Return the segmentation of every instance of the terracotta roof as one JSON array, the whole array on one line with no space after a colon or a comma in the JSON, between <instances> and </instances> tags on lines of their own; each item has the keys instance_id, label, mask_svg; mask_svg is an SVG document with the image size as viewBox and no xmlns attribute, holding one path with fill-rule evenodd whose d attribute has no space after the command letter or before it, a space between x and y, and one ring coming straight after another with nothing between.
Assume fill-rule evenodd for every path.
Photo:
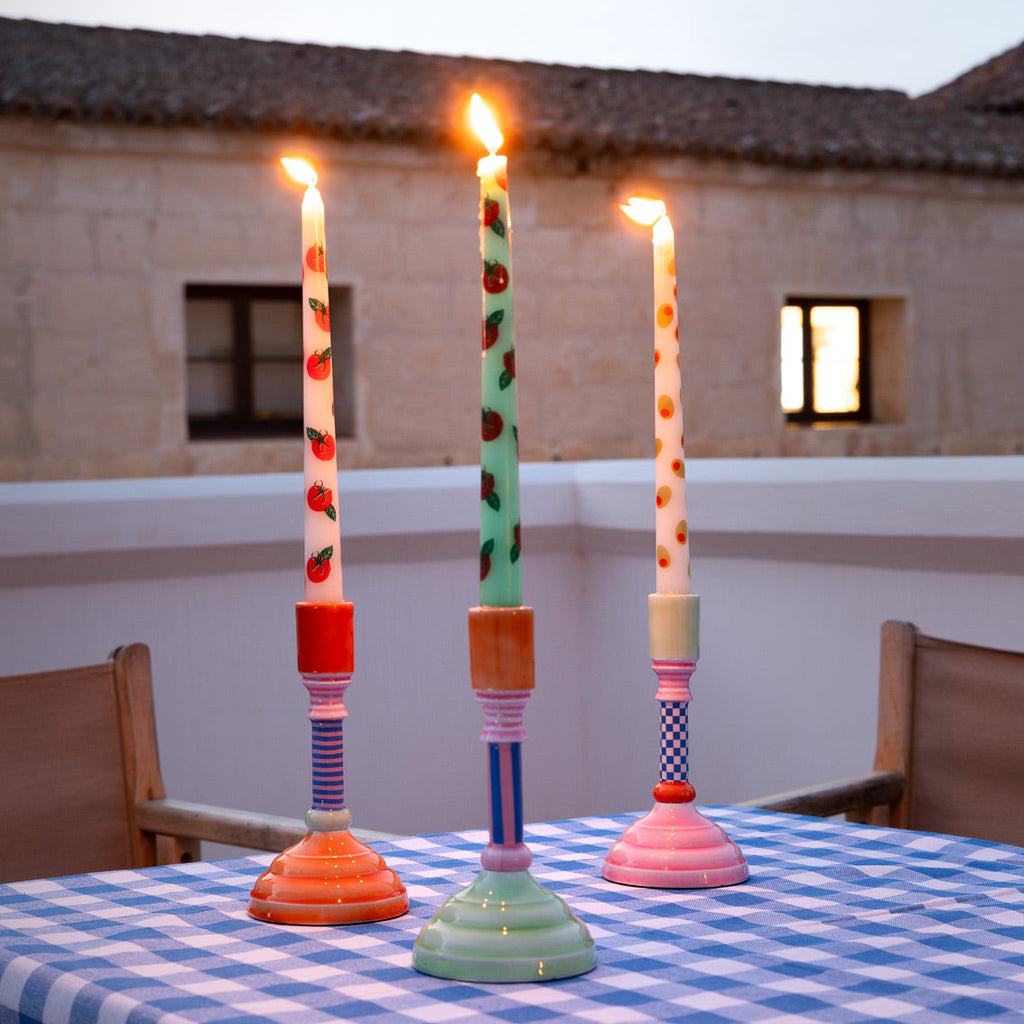
<instances>
[{"instance_id":1,"label":"terracotta roof","mask_svg":"<svg viewBox=\"0 0 1024 1024\"><path fill-rule=\"evenodd\" d=\"M628 71L105 28L0 19L0 115L307 134L337 138L404 142L428 146L466 145L463 113L468 92L477 90L497 102L509 147L548 150L575 156L685 155L811 168L919 169L950 173L1024 177L1024 118L1019 116L1024 88L1024 52L1018 47L929 96L915 101L899 91L815 86L642 71ZM978 106L973 82L983 80L987 102Z\"/></svg>"},{"instance_id":2,"label":"terracotta roof","mask_svg":"<svg viewBox=\"0 0 1024 1024\"><path fill-rule=\"evenodd\" d=\"M923 104L942 112L957 109L987 113L1010 115L1024 115L1024 42L963 74L923 99Z\"/></svg>"}]
</instances>

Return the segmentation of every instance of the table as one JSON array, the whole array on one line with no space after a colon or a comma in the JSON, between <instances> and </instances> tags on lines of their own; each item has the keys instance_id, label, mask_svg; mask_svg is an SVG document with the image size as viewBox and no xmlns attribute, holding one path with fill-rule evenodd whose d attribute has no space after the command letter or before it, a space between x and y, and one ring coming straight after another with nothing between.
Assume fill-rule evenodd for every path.
<instances>
[{"instance_id":1,"label":"table","mask_svg":"<svg viewBox=\"0 0 1024 1024\"><path fill-rule=\"evenodd\" d=\"M245 913L248 890L271 856L21 882L0 886L0 1020L117 1024L253 1021L311 1024L340 1020L370 1024L386 1019L443 1024L474 1018L523 1024L560 1020L607 1024L684 1020L707 1024L798 1021L1018 1021L1024 1018L1024 849L977 841L722 806L708 811L741 847L752 868L748 883L718 890L656 890L618 886L599 877L605 851L636 814L539 824L527 828L535 879L561 895L587 924L598 948L598 968L585 976L547 983L492 985L453 982L422 975L411 968L411 948L420 928L446 897L477 875L485 831L374 843L407 884L412 906L407 916L376 924L328 928L280 926L257 922Z\"/></svg>"}]
</instances>

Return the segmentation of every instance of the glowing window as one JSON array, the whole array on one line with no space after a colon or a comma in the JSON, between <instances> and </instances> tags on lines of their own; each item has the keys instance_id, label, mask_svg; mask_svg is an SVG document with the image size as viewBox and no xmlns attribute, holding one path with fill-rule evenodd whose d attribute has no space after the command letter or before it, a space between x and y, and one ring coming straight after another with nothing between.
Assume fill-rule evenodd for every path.
<instances>
[{"instance_id":1,"label":"glowing window","mask_svg":"<svg viewBox=\"0 0 1024 1024\"><path fill-rule=\"evenodd\" d=\"M868 346L869 302L860 300L790 298L781 311L780 354L781 374L781 406L789 421L809 423L839 420L865 421L869 419Z\"/></svg>"}]
</instances>

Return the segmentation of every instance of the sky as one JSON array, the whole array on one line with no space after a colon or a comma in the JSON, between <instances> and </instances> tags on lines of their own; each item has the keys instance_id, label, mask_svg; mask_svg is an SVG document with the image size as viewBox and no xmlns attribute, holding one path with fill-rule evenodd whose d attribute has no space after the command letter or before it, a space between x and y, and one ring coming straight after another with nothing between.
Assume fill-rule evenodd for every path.
<instances>
[{"instance_id":1,"label":"sky","mask_svg":"<svg viewBox=\"0 0 1024 1024\"><path fill-rule=\"evenodd\" d=\"M304 0L298 3L235 0L0 0L0 16L270 39L619 68L640 68L824 84L898 88L914 96L932 89L1024 40L1024 0L506 0L502 3L479 0Z\"/></svg>"}]
</instances>

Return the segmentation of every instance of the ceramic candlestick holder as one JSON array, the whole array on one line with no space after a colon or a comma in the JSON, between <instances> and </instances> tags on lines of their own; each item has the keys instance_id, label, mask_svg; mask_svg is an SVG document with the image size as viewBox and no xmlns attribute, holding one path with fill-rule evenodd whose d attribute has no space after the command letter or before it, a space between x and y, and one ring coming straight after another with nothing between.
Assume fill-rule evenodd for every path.
<instances>
[{"instance_id":1,"label":"ceramic candlestick holder","mask_svg":"<svg viewBox=\"0 0 1024 1024\"><path fill-rule=\"evenodd\" d=\"M252 888L247 911L255 918L280 924L333 925L376 921L399 916L409 909L406 888L380 855L356 839L349 831L351 816L344 803L342 724L348 713L342 701L353 671L353 604L300 602L296 607L299 672L309 693L308 716L312 724L312 806L304 818L308 833L300 842L278 855Z\"/></svg>"},{"instance_id":2,"label":"ceramic candlestick holder","mask_svg":"<svg viewBox=\"0 0 1024 1024\"><path fill-rule=\"evenodd\" d=\"M695 669L699 644L699 597L695 595L655 594L649 596L649 624L652 667L660 682L656 697L661 705L661 776L653 792L655 803L653 810L629 826L605 857L602 873L605 878L616 883L657 888L703 888L738 884L749 878L748 866L739 848L730 840L722 828L698 812L694 806L695 792L687 777L689 679Z\"/></svg>"},{"instance_id":3,"label":"ceramic candlestick holder","mask_svg":"<svg viewBox=\"0 0 1024 1024\"><path fill-rule=\"evenodd\" d=\"M482 607L469 610L470 655L472 686L486 718L482 738L488 745L489 775L490 841L481 854L482 870L473 883L448 899L421 931L414 945L413 967L427 974L456 980L482 982L521 982L554 980L582 974L596 966L596 954L590 934L561 898L537 883L528 871L533 855L523 840L522 793L520 749L525 736L521 720L534 685L533 609L526 607Z\"/></svg>"}]
</instances>

